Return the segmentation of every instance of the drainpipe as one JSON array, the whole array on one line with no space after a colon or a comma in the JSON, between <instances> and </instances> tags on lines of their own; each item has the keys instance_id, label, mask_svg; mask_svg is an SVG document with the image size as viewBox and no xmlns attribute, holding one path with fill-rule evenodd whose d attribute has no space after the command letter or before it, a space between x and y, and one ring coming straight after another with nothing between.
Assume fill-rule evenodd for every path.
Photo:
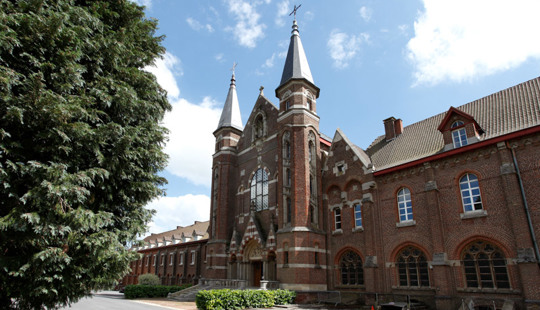
<instances>
[{"instance_id":1,"label":"drainpipe","mask_svg":"<svg viewBox=\"0 0 540 310\"><path fill-rule=\"evenodd\" d=\"M525 193L521 176L514 149L507 142L507 146L510 148L514 165L517 175L521 194L528 223L530 233L534 248L536 257L537 263L540 267L540 253L533 226L527 202Z\"/></svg>"}]
</instances>

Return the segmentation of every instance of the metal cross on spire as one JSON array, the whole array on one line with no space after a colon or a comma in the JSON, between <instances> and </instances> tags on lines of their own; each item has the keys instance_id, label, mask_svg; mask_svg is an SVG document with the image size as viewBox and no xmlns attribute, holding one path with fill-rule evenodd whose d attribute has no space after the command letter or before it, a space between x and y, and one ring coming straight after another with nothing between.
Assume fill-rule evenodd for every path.
<instances>
[{"instance_id":1,"label":"metal cross on spire","mask_svg":"<svg viewBox=\"0 0 540 310\"><path fill-rule=\"evenodd\" d=\"M234 76L235 73L235 69L238 63L234 62L233 61L233 65L231 69L230 69L232 72Z\"/></svg>"},{"instance_id":2,"label":"metal cross on spire","mask_svg":"<svg viewBox=\"0 0 540 310\"><path fill-rule=\"evenodd\" d=\"M297 10L301 7L301 4L297 6L295 4L294 7L293 11L288 15L290 16L294 14L294 18L296 21L296 14Z\"/></svg>"}]
</instances>

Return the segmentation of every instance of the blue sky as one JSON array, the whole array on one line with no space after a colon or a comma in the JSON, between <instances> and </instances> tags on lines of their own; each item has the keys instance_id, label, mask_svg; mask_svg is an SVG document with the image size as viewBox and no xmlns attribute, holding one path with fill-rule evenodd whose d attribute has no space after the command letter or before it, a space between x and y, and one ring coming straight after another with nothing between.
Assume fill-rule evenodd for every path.
<instances>
[{"instance_id":1,"label":"blue sky","mask_svg":"<svg viewBox=\"0 0 540 310\"><path fill-rule=\"evenodd\" d=\"M391 116L402 119L405 126L445 111L451 106L459 106L538 76L540 72L540 1L413 0L359 1L304 1L297 14L300 35L315 83L321 90L317 103L321 132L331 137L339 127L352 142L365 149L375 138L384 133L383 120ZM157 199L147 206L158 211L149 228L152 233L192 224L194 220L207 220L209 216L210 173L214 143L212 132L216 129L229 86L233 61L238 63L235 71L237 88L243 122L247 121L262 85L266 97L277 104L274 91L280 80L290 36L293 17L289 15L295 3L287 0L185 0L137 0L144 6L147 16L159 20L157 35L166 35L163 44L167 50L166 54L147 70L155 74L160 84L167 90L173 109L164 119L164 125L170 129L170 135L166 150L170 157L168 167L162 174L168 179L167 196Z\"/></svg>"}]
</instances>

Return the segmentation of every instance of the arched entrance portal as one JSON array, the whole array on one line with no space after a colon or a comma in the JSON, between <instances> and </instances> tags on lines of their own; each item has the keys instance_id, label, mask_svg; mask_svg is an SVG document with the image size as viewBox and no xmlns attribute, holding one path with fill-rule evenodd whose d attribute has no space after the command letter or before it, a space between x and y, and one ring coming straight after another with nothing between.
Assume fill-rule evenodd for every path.
<instances>
[{"instance_id":1,"label":"arched entrance portal","mask_svg":"<svg viewBox=\"0 0 540 310\"><path fill-rule=\"evenodd\" d=\"M259 287L261 279L263 279L263 250L261 245L257 240L252 240L246 245L244 253L244 258L245 262L249 264L248 271L248 279L251 286Z\"/></svg>"}]
</instances>

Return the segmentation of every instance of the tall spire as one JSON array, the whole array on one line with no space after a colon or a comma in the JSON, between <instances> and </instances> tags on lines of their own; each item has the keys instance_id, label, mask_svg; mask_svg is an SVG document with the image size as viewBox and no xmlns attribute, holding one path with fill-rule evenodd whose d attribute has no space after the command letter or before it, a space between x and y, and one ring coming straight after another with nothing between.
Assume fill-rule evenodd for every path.
<instances>
[{"instance_id":1,"label":"tall spire","mask_svg":"<svg viewBox=\"0 0 540 310\"><path fill-rule=\"evenodd\" d=\"M226 127L232 127L242 131L243 127L242 122L238 99L236 91L235 77L234 70L236 66L236 62L232 69L233 73L232 74L230 86L228 93L218 125L218 129Z\"/></svg>"},{"instance_id":2,"label":"tall spire","mask_svg":"<svg viewBox=\"0 0 540 310\"><path fill-rule=\"evenodd\" d=\"M299 34L298 27L296 19L294 19L292 29L292 33L289 47L285 64L283 71L281 80L280 85L281 86L291 79L305 79L311 83L314 84L312 76L310 69Z\"/></svg>"}]
</instances>

